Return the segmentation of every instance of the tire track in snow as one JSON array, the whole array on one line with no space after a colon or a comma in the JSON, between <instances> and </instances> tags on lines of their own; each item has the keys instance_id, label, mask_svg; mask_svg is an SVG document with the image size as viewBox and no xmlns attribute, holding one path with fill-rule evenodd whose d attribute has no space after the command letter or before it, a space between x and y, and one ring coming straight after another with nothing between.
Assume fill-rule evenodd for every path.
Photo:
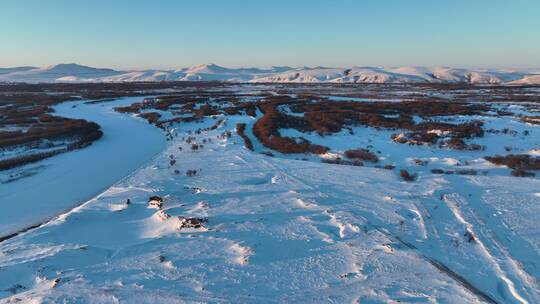
<instances>
[{"instance_id":1,"label":"tire track in snow","mask_svg":"<svg viewBox=\"0 0 540 304\"><path fill-rule=\"evenodd\" d=\"M366 226L370 226L387 236L389 239L393 239L401 243L415 252L423 259L427 261L442 273L443 273L483 301L487 303L498 303L493 297L479 288L462 276L452 270L443 263L422 253L416 246L404 241L397 236L395 236L381 228L369 223L366 218ZM306 182L297 177L294 177L284 171L275 164L271 164L267 161L264 162L287 177L312 189L314 188L310 186ZM342 232L340 229L340 237Z\"/></svg>"},{"instance_id":2,"label":"tire track in snow","mask_svg":"<svg viewBox=\"0 0 540 304\"><path fill-rule=\"evenodd\" d=\"M480 247L484 254L493 265L499 277L505 284L509 292L519 303L525 304L530 303L520 295L515 286L513 281L508 277L506 273L502 268L494 254L484 243L481 239L480 236L487 238L495 246L491 249L499 249L499 254L511 262L512 266L515 266L515 260L504 250L501 249L505 248L498 242L494 236L488 236L493 233L484 225L480 226L479 229L475 229L475 226L467 220L465 215L460 208L460 206L468 206L466 199L457 193L453 193L445 196L444 201L446 202L458 221L466 226L471 232L478 231L482 233L475 233L476 238L476 242ZM516 269L514 269L516 277L520 278L521 284L524 285L524 282L529 283L529 278L525 277ZM483 222L474 212L471 208L467 209L477 224L483 224Z\"/></svg>"},{"instance_id":3,"label":"tire track in snow","mask_svg":"<svg viewBox=\"0 0 540 304\"><path fill-rule=\"evenodd\" d=\"M509 279L499 263L497 258L493 256L490 250L478 237L476 227L468 221L466 216L459 207L467 205L466 200L452 189L439 189L427 196L413 196L410 198L420 198L423 206L426 204L423 200L427 198L430 200L441 195L440 199L444 204L449 212L448 216L451 216L458 224L462 226L475 237L475 243L479 246L482 253L486 260L486 265L492 270L499 280L499 284L505 288L507 292L503 293L497 289L501 297L506 300L509 300L508 295L513 299L515 303L530 303L520 295L516 289L513 281ZM429 231L434 234L430 239L436 243L443 241L438 234L438 225L429 225ZM449 269L448 266L435 259L433 261ZM439 214L438 217L443 217L435 221L443 220L448 221L448 219ZM489 228L485 225L480 228L482 231ZM459 276L460 280L465 278L457 273L453 272L454 274ZM505 256L508 260L513 261L512 257ZM467 211L473 212L473 216L475 216L474 212L469 207ZM455 226L455 222L450 222L451 226ZM423 251L416 247L414 247L421 252ZM435 204L436 210L439 205ZM489 241L496 241L490 238ZM422 208L422 210L427 210L427 208ZM517 276L523 278L518 273ZM523 284L523 280L519 282ZM406 241L399 239L403 242ZM531 296L528 292L527 295ZM525 282L529 282L527 279Z\"/></svg>"},{"instance_id":4,"label":"tire track in snow","mask_svg":"<svg viewBox=\"0 0 540 304\"><path fill-rule=\"evenodd\" d=\"M453 271L447 266L443 263L437 260L426 255L419 249L414 245L401 239L399 236L396 236L383 229L380 227L368 223L368 225L389 238L395 240L410 249L417 253L417 255L425 260L435 267L441 272L445 274L452 279L469 291L484 301L484 302L497 304L498 302L491 296L487 293L476 287L473 283L469 281L465 278L457 273Z\"/></svg>"}]
</instances>

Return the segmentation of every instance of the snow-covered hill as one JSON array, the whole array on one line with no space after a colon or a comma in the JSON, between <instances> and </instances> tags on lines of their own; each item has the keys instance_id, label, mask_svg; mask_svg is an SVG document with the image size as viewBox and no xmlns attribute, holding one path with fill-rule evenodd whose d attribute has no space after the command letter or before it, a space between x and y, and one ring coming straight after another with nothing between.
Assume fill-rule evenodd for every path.
<instances>
[{"instance_id":1,"label":"snow-covered hill","mask_svg":"<svg viewBox=\"0 0 540 304\"><path fill-rule=\"evenodd\" d=\"M249 68L239 68L235 69L222 67L214 64L204 64L191 67L170 71L153 70L129 72L122 74L101 79L101 81L117 82L118 81L226 81L249 82L256 78L293 70L289 67L274 67L269 69Z\"/></svg>"},{"instance_id":2,"label":"snow-covered hill","mask_svg":"<svg viewBox=\"0 0 540 304\"><path fill-rule=\"evenodd\" d=\"M523 72L513 71L485 70L471 70L437 67L439 68L413 67L385 68L378 67L355 67L347 69L327 68L303 68L272 75L267 77L254 79L255 82L326 82L381 83L416 83L420 82L433 83L466 83L489 84L498 84L525 79L529 75Z\"/></svg>"},{"instance_id":3,"label":"snow-covered hill","mask_svg":"<svg viewBox=\"0 0 540 304\"><path fill-rule=\"evenodd\" d=\"M36 69L36 67L25 66L23 67L5 68L0 68L0 75L8 74L18 72L28 71L29 70Z\"/></svg>"},{"instance_id":4,"label":"snow-covered hill","mask_svg":"<svg viewBox=\"0 0 540 304\"><path fill-rule=\"evenodd\" d=\"M17 71L0 75L0 81L15 82L59 82L82 81L99 81L101 78L109 76L123 74L124 72L103 68L96 68L84 66L72 63L73 64L61 64L40 68L20 69Z\"/></svg>"},{"instance_id":5,"label":"snow-covered hill","mask_svg":"<svg viewBox=\"0 0 540 304\"><path fill-rule=\"evenodd\" d=\"M512 84L529 84L533 83L536 84L540 84L540 74L531 74L533 75L528 75L518 80L513 81Z\"/></svg>"},{"instance_id":6,"label":"snow-covered hill","mask_svg":"<svg viewBox=\"0 0 540 304\"><path fill-rule=\"evenodd\" d=\"M273 67L268 69L254 68L228 68L212 64L206 64L174 70L158 70L122 71L110 69L88 67L76 64L61 64L42 68L23 67L17 68L0 68L0 82L123 82L146 81L229 81L236 82L317 83L323 82L336 83L461 83L484 84L540 84L540 71L501 70L485 69L463 69L443 67L430 68L426 67L352 67L348 68L312 67L293 68L289 67Z\"/></svg>"}]
</instances>

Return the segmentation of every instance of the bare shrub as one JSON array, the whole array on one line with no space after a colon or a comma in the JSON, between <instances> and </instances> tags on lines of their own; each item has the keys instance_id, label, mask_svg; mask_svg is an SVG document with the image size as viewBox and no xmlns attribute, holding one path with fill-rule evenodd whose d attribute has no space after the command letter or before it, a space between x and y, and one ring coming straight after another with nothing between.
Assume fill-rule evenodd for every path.
<instances>
[{"instance_id":1,"label":"bare shrub","mask_svg":"<svg viewBox=\"0 0 540 304\"><path fill-rule=\"evenodd\" d=\"M474 236L473 232L468 229L467 229L464 234L464 238L465 236L468 242L475 242L477 239L475 235Z\"/></svg>"},{"instance_id":2,"label":"bare shrub","mask_svg":"<svg viewBox=\"0 0 540 304\"><path fill-rule=\"evenodd\" d=\"M193 228L197 229L205 227L203 225L203 223L209 222L207 218L184 217L180 216L178 217L179 221L178 230L180 230L184 228Z\"/></svg>"},{"instance_id":3,"label":"bare shrub","mask_svg":"<svg viewBox=\"0 0 540 304\"><path fill-rule=\"evenodd\" d=\"M414 181L416 180L417 176L416 174L410 174L407 170L403 169L401 170L400 171L400 175L402 178L404 180L409 182Z\"/></svg>"},{"instance_id":4,"label":"bare shrub","mask_svg":"<svg viewBox=\"0 0 540 304\"><path fill-rule=\"evenodd\" d=\"M460 138L453 138L449 140L444 144L447 146L447 147L458 150L465 150L467 147L466 143Z\"/></svg>"},{"instance_id":5,"label":"bare shrub","mask_svg":"<svg viewBox=\"0 0 540 304\"><path fill-rule=\"evenodd\" d=\"M413 161L416 165L423 166L427 165L428 163L428 161L419 159L414 159Z\"/></svg>"},{"instance_id":6,"label":"bare shrub","mask_svg":"<svg viewBox=\"0 0 540 304\"><path fill-rule=\"evenodd\" d=\"M163 200L161 197L157 196L152 196L148 199L148 203L150 207L160 209L163 207Z\"/></svg>"},{"instance_id":7,"label":"bare shrub","mask_svg":"<svg viewBox=\"0 0 540 304\"><path fill-rule=\"evenodd\" d=\"M379 161L378 157L372 152L371 152L367 149L352 149L344 151L344 154L347 158L371 162L376 163Z\"/></svg>"}]
</instances>

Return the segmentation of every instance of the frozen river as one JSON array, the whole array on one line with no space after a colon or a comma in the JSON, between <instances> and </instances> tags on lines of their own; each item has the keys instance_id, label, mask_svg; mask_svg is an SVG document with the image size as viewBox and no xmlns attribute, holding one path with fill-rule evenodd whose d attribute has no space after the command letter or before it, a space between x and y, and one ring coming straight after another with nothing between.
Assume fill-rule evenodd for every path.
<instances>
[{"instance_id":1,"label":"frozen river","mask_svg":"<svg viewBox=\"0 0 540 304\"><path fill-rule=\"evenodd\" d=\"M104 134L102 138L83 149L62 154L28 166L44 166L38 174L6 184L0 184L0 237L39 223L73 207L95 196L149 161L158 153L164 149L166 141L160 130L149 124L144 120L113 111L114 106L126 105L140 100L143 97L128 97L105 103L85 104L79 101L63 103L55 107L56 115L72 118L78 118L96 122L100 125Z\"/></svg>"}]
</instances>

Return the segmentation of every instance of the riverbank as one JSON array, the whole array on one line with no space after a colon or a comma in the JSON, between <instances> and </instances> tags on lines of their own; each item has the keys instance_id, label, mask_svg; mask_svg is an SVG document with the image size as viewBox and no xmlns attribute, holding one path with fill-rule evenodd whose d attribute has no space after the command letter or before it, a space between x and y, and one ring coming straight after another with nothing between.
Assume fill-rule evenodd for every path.
<instances>
[{"instance_id":1,"label":"riverbank","mask_svg":"<svg viewBox=\"0 0 540 304\"><path fill-rule=\"evenodd\" d=\"M84 149L62 154L18 169L32 172L36 170L36 174L5 184L0 185L0 198L2 210L0 214L0 230L4 236L37 224L82 203L100 193L147 162L165 148L165 138L160 130L149 124L143 119L115 112L113 107L127 105L142 99L142 97L127 97L104 103L92 103L86 104L82 101L68 102L54 106L55 115L71 118L84 119L98 123L105 134L102 138Z\"/></svg>"}]
</instances>

